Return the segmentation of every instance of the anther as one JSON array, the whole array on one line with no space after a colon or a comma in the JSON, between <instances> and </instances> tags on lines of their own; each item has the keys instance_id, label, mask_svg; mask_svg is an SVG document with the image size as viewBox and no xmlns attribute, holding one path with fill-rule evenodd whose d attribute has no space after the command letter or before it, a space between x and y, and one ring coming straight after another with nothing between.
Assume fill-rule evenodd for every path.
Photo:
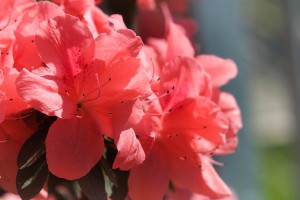
<instances>
[{"instance_id":1,"label":"anther","mask_svg":"<svg viewBox=\"0 0 300 200\"><path fill-rule=\"evenodd\" d=\"M185 156L179 158L182 160L187 160L187 157Z\"/></svg>"},{"instance_id":2,"label":"anther","mask_svg":"<svg viewBox=\"0 0 300 200\"><path fill-rule=\"evenodd\" d=\"M8 137L7 139L0 141L0 143L3 143L8 141L9 139Z\"/></svg>"}]
</instances>

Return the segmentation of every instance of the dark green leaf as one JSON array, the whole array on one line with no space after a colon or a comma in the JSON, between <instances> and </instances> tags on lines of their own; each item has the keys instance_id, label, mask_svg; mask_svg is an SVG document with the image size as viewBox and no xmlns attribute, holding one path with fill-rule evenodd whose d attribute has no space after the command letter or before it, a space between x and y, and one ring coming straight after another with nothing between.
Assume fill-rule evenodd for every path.
<instances>
[{"instance_id":1,"label":"dark green leaf","mask_svg":"<svg viewBox=\"0 0 300 200\"><path fill-rule=\"evenodd\" d=\"M117 178L118 184L118 186L114 185L112 189L112 195L109 197L113 200L117 200L126 199L126 198L128 191L128 181L129 171L122 171L118 169L114 169L113 171Z\"/></svg>"},{"instance_id":2,"label":"dark green leaf","mask_svg":"<svg viewBox=\"0 0 300 200\"><path fill-rule=\"evenodd\" d=\"M104 157L102 157L100 162L103 169L105 173L111 182L117 187L118 187L118 184L116 176L114 173L114 172L111 167L107 162Z\"/></svg>"},{"instance_id":3,"label":"dark green leaf","mask_svg":"<svg viewBox=\"0 0 300 200\"><path fill-rule=\"evenodd\" d=\"M48 168L45 155L41 156L38 160L28 167L18 170L16 180L16 184L17 190L20 196L23 200L31 199L39 193L43 187L48 176Z\"/></svg>"},{"instance_id":4,"label":"dark green leaf","mask_svg":"<svg viewBox=\"0 0 300 200\"><path fill-rule=\"evenodd\" d=\"M77 180L82 191L86 196L89 200L105 200L107 199L107 195L105 191L105 184L102 170L100 165L98 163L87 175Z\"/></svg>"},{"instance_id":5,"label":"dark green leaf","mask_svg":"<svg viewBox=\"0 0 300 200\"><path fill-rule=\"evenodd\" d=\"M56 118L52 117L48 117L40 126L37 132L32 135L22 146L19 152L17 162L18 168L21 169L28 167L36 162L41 156L45 154L45 141L49 128Z\"/></svg>"},{"instance_id":6,"label":"dark green leaf","mask_svg":"<svg viewBox=\"0 0 300 200\"><path fill-rule=\"evenodd\" d=\"M77 183L76 185L76 181L72 181L57 177L50 173L49 173L47 185L48 187L48 194L53 197L56 199L54 200L73 200L80 199L78 194L79 192L79 187Z\"/></svg>"}]
</instances>

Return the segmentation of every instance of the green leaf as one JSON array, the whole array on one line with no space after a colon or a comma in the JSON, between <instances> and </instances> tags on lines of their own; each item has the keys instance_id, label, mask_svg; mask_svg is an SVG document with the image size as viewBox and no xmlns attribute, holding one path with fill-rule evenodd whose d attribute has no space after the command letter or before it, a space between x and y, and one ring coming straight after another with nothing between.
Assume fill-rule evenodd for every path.
<instances>
[{"instance_id":1,"label":"green leaf","mask_svg":"<svg viewBox=\"0 0 300 200\"><path fill-rule=\"evenodd\" d=\"M57 119L53 117L49 117L44 120L44 121L40 126L38 130L23 144L19 152L17 162L18 168L21 169L28 167L35 163L39 158L45 154L45 141L50 125Z\"/></svg>"},{"instance_id":2,"label":"green leaf","mask_svg":"<svg viewBox=\"0 0 300 200\"><path fill-rule=\"evenodd\" d=\"M31 199L39 193L43 187L48 176L48 168L45 155L42 155L38 160L28 167L21 169L18 170L16 180L16 184L17 190L20 196L23 200Z\"/></svg>"},{"instance_id":3,"label":"green leaf","mask_svg":"<svg viewBox=\"0 0 300 200\"><path fill-rule=\"evenodd\" d=\"M113 188L114 184L111 182L109 178L103 170L102 170L104 178L105 188L106 194L107 192L107 196L111 196L113 192Z\"/></svg>"},{"instance_id":4,"label":"green leaf","mask_svg":"<svg viewBox=\"0 0 300 200\"><path fill-rule=\"evenodd\" d=\"M48 195L51 196L57 200L72 200L81 199L79 196L82 194L78 195L80 191L80 189L76 181L63 179L63 178L56 177L56 176L50 173L49 173L47 185L48 187Z\"/></svg>"},{"instance_id":5,"label":"green leaf","mask_svg":"<svg viewBox=\"0 0 300 200\"><path fill-rule=\"evenodd\" d=\"M114 172L109 164L105 159L106 158L102 157L100 162L103 170L111 182L117 187L118 187L118 184L116 176Z\"/></svg>"},{"instance_id":6,"label":"green leaf","mask_svg":"<svg viewBox=\"0 0 300 200\"><path fill-rule=\"evenodd\" d=\"M85 176L77 180L80 187L82 191L86 196L89 200L105 200L107 199L107 195L105 191L105 184L103 174L101 167L102 166L98 164L93 168L92 168L90 172Z\"/></svg>"}]
</instances>

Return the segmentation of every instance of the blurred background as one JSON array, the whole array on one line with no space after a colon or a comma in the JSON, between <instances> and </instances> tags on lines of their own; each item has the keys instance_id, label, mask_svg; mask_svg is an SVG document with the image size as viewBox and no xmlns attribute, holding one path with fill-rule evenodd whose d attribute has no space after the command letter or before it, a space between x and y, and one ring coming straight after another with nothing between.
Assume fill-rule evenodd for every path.
<instances>
[{"instance_id":1,"label":"blurred background","mask_svg":"<svg viewBox=\"0 0 300 200\"><path fill-rule=\"evenodd\" d=\"M221 57L234 59L238 65L239 71L239 76L223 89L232 92L237 99L242 111L244 127L239 133L240 144L236 153L229 156L216 158L225 163L225 167L218 167L221 176L236 192L240 200L295 200L300 199L299 187L300 173L299 159L300 145L300 135L299 131L300 113L299 107L300 97L299 77L300 67L300 18L299 14L300 6L300 1L295 0L194 0L190 6L192 15L197 19L198 27L197 39L200 44L202 53L216 54Z\"/></svg>"}]
</instances>

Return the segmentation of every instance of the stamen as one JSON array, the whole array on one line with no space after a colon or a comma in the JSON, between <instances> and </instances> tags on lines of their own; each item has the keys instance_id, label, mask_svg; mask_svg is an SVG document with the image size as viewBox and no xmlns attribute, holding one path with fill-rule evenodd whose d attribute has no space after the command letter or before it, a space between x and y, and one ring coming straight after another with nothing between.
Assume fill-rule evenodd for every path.
<instances>
[{"instance_id":1,"label":"stamen","mask_svg":"<svg viewBox=\"0 0 300 200\"><path fill-rule=\"evenodd\" d=\"M33 110L29 109L31 110L27 110L22 113L14 114L16 115L7 116L6 115L5 120L19 120L29 117L33 112Z\"/></svg>"},{"instance_id":2,"label":"stamen","mask_svg":"<svg viewBox=\"0 0 300 200\"><path fill-rule=\"evenodd\" d=\"M97 82L98 87L91 91L87 94L84 95L84 98L88 96L96 91L97 91L97 93L96 97L95 97L81 101L80 99L81 104L82 103L84 103L95 100L99 98L101 93L101 88L108 84L112 79L110 78L102 85L100 85L99 79L99 75L97 74L95 74Z\"/></svg>"},{"instance_id":3,"label":"stamen","mask_svg":"<svg viewBox=\"0 0 300 200\"><path fill-rule=\"evenodd\" d=\"M173 91L175 88L176 87L172 86L171 90L167 90L166 93L165 93L162 95L153 99L151 99L145 100L146 104L148 102L152 103L153 101L158 100L170 94L172 90Z\"/></svg>"},{"instance_id":4,"label":"stamen","mask_svg":"<svg viewBox=\"0 0 300 200\"><path fill-rule=\"evenodd\" d=\"M150 82L151 84L154 78L155 70L153 60L151 57L152 69L152 76Z\"/></svg>"},{"instance_id":5,"label":"stamen","mask_svg":"<svg viewBox=\"0 0 300 200\"><path fill-rule=\"evenodd\" d=\"M4 143L10 140L9 139L8 137L7 139L0 141L0 143Z\"/></svg>"},{"instance_id":6,"label":"stamen","mask_svg":"<svg viewBox=\"0 0 300 200\"><path fill-rule=\"evenodd\" d=\"M183 156L178 158L181 160L187 160L187 156Z\"/></svg>"}]
</instances>

